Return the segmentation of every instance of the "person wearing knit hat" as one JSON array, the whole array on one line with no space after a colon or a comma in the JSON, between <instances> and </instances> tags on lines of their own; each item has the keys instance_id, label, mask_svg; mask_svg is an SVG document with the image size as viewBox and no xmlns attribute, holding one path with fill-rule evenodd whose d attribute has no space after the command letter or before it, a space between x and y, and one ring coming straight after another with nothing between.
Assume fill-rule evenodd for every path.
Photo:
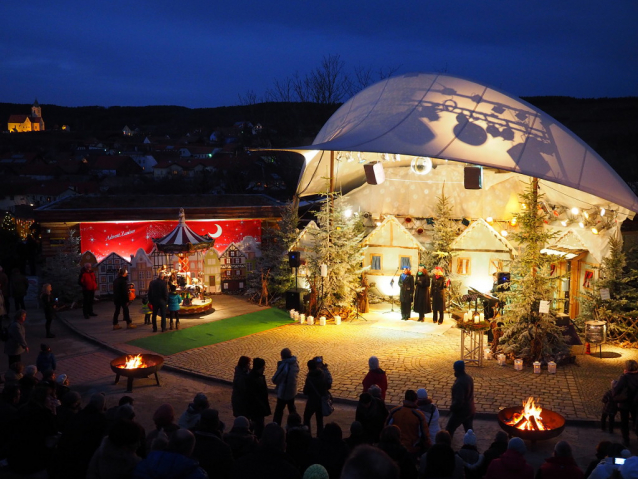
<instances>
[{"instance_id":1,"label":"person wearing knit hat","mask_svg":"<svg viewBox=\"0 0 638 479\"><path fill-rule=\"evenodd\" d=\"M534 479L534 469L525 459L524 455L526 451L525 444L521 438L515 437L509 441L507 450L498 458L494 459L489 466L484 479Z\"/></svg>"},{"instance_id":2,"label":"person wearing knit hat","mask_svg":"<svg viewBox=\"0 0 638 479\"><path fill-rule=\"evenodd\" d=\"M206 395L200 392L194 397L193 402L189 403L187 408L179 419L178 424L180 427L192 430L196 427L200 419L202 411L203 411L209 408L209 402Z\"/></svg>"},{"instance_id":3,"label":"person wearing knit hat","mask_svg":"<svg viewBox=\"0 0 638 479\"><path fill-rule=\"evenodd\" d=\"M452 437L459 426L463 425L465 432L473 428L473 420L475 412L474 391L474 386L472 377L465 373L465 364L461 359L453 364L454 374L456 379L452 387L452 399L450 407L450 414L446 428Z\"/></svg>"},{"instance_id":4,"label":"person wearing knit hat","mask_svg":"<svg viewBox=\"0 0 638 479\"><path fill-rule=\"evenodd\" d=\"M236 460L254 451L258 445L258 440L250 428L250 422L248 418L244 416L238 416L234 421L231 430L223 434L223 441L231 447L233 458ZM198 436L198 432L196 432L196 439Z\"/></svg>"},{"instance_id":5,"label":"person wearing knit hat","mask_svg":"<svg viewBox=\"0 0 638 479\"><path fill-rule=\"evenodd\" d=\"M624 464L620 466L619 470L623 479L638 479L638 456L634 456L627 458Z\"/></svg>"},{"instance_id":6,"label":"person wearing knit hat","mask_svg":"<svg viewBox=\"0 0 638 479\"><path fill-rule=\"evenodd\" d=\"M168 442L169 437L177 430L180 429L178 425L174 423L175 415L175 411L171 404L166 403L159 406L156 410L152 418L155 425L156 429L148 433L146 439L146 450L150 452L153 448L153 442L157 439L161 439L162 434L167 437L164 437L165 441L160 441L164 448Z\"/></svg>"},{"instance_id":7,"label":"person wearing knit hat","mask_svg":"<svg viewBox=\"0 0 638 479\"><path fill-rule=\"evenodd\" d=\"M464 436L463 445L456 455L460 456L463 459L465 468L465 474L466 478L471 479L481 477L479 474L483 458L479 452L477 446L477 438L472 429L469 429Z\"/></svg>"},{"instance_id":8,"label":"person wearing knit hat","mask_svg":"<svg viewBox=\"0 0 638 479\"><path fill-rule=\"evenodd\" d=\"M329 474L325 467L319 464L313 464L307 468L303 475L302 479L329 479Z\"/></svg>"},{"instance_id":9,"label":"person wearing knit hat","mask_svg":"<svg viewBox=\"0 0 638 479\"><path fill-rule=\"evenodd\" d=\"M555 445L552 457L547 458L543 464L541 465L536 477L539 478L547 478L560 477L566 479L584 479L584 472L579 468L574 459L571 447L567 441L560 441Z\"/></svg>"},{"instance_id":10,"label":"person wearing knit hat","mask_svg":"<svg viewBox=\"0 0 638 479\"><path fill-rule=\"evenodd\" d=\"M439 420L440 416L438 408L428 396L427 390L423 388L417 389L417 408L425 415L428 425L430 433L430 437L433 438L440 430Z\"/></svg>"},{"instance_id":11,"label":"person wearing knit hat","mask_svg":"<svg viewBox=\"0 0 638 479\"><path fill-rule=\"evenodd\" d=\"M379 359L375 356L371 356L368 361L369 365L369 370L362 382L363 386L363 393L367 392L371 386L376 384L381 390L381 399L385 401L385 397L387 388L387 377L386 373L379 365Z\"/></svg>"}]
</instances>

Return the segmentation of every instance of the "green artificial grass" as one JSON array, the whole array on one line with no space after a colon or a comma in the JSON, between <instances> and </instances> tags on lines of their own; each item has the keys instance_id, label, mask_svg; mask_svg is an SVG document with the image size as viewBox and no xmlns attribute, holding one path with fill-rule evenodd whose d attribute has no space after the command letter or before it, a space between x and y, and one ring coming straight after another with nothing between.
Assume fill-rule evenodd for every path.
<instances>
[{"instance_id":1,"label":"green artificial grass","mask_svg":"<svg viewBox=\"0 0 638 479\"><path fill-rule=\"evenodd\" d=\"M164 355L170 355L191 349L214 344L246 336L271 329L294 322L289 316L288 312L278 309L270 308L265 310L233 317L183 329L170 331L154 333L150 336L133 340L127 343ZM180 322L182 326L189 320L182 318Z\"/></svg>"}]
</instances>

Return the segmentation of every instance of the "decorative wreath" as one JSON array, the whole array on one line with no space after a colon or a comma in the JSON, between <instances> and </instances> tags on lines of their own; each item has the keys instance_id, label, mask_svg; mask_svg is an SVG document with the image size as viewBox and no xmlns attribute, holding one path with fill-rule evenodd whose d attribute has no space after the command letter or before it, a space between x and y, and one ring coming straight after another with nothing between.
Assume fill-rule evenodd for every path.
<instances>
[{"instance_id":1,"label":"decorative wreath","mask_svg":"<svg viewBox=\"0 0 638 479\"><path fill-rule=\"evenodd\" d=\"M486 320L476 323L473 321L468 321L466 322L462 320L457 320L457 327L464 330L469 331L484 331L490 329L491 325L491 322Z\"/></svg>"}]
</instances>

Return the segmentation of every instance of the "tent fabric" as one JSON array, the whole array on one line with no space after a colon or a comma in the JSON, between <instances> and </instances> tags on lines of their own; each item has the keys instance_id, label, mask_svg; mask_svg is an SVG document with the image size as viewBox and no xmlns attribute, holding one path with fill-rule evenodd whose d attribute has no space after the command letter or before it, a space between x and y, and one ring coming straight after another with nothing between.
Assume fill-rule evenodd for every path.
<instances>
[{"instance_id":1,"label":"tent fabric","mask_svg":"<svg viewBox=\"0 0 638 479\"><path fill-rule=\"evenodd\" d=\"M152 241L154 241L159 251L173 253L198 251L212 247L214 243L214 239L207 235L202 236L194 232L191 228L186 225L184 210L181 209L179 215L179 223L172 231L163 237Z\"/></svg>"},{"instance_id":2,"label":"tent fabric","mask_svg":"<svg viewBox=\"0 0 638 479\"><path fill-rule=\"evenodd\" d=\"M326 178L329 174L330 156L334 155L335 178L340 189L347 192L365 182L363 163L382 160L384 168L408 165L414 157L431 157L435 163L441 160L448 160L531 176L570 188L569 196L584 192L638 213L638 198L620 176L593 150L569 130L547 114L527 103L498 90L463 78L431 73L412 73L384 80L358 93L338 109L322 128L312 145L292 149L305 155L306 160L297 191L301 197L326 192Z\"/></svg>"}]
</instances>

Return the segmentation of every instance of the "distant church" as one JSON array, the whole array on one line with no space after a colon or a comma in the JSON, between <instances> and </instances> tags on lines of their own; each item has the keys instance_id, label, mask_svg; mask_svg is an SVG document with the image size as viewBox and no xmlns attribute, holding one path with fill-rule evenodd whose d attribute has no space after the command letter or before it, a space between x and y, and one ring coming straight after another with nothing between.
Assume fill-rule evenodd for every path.
<instances>
[{"instance_id":1,"label":"distant church","mask_svg":"<svg viewBox=\"0 0 638 479\"><path fill-rule=\"evenodd\" d=\"M8 122L8 130L11 132L20 132L43 131L45 130L44 123L41 112L41 108L38 103L37 98L31 108L31 115L10 115Z\"/></svg>"}]
</instances>

